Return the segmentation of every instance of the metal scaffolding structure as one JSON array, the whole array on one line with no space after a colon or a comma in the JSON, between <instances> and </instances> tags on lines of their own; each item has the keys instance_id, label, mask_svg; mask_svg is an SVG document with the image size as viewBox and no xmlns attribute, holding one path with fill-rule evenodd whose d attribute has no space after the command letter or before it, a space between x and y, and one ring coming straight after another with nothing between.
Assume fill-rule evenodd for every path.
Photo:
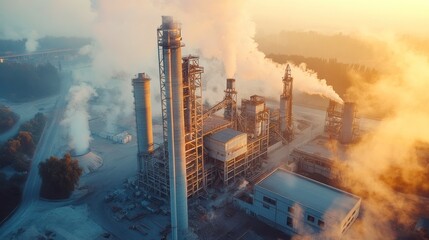
<instances>
[{"instance_id":1,"label":"metal scaffolding structure","mask_svg":"<svg viewBox=\"0 0 429 240\"><path fill-rule=\"evenodd\" d=\"M280 104L279 123L279 127L280 127L279 131L282 135L282 138L286 139L289 143L293 138L293 134L292 111L292 95L293 83L293 79L291 75L291 70L289 64L288 64L285 71L285 74L282 80L283 82L283 90L280 96Z\"/></svg>"},{"instance_id":2,"label":"metal scaffolding structure","mask_svg":"<svg viewBox=\"0 0 429 240\"><path fill-rule=\"evenodd\" d=\"M326 113L325 124L324 131L328 134L330 138L338 138L339 135L342 122L342 107L334 101L330 100L329 103Z\"/></svg>"},{"instance_id":3,"label":"metal scaffolding structure","mask_svg":"<svg viewBox=\"0 0 429 240\"><path fill-rule=\"evenodd\" d=\"M204 171L204 159L203 136L203 111L201 75L204 70L199 64L199 58L195 56L188 56L183 58L182 66L183 76L183 86L185 126L185 140L186 162L187 186L187 193L188 197L192 196L201 192L205 188Z\"/></svg>"},{"instance_id":4,"label":"metal scaffolding structure","mask_svg":"<svg viewBox=\"0 0 429 240\"><path fill-rule=\"evenodd\" d=\"M247 133L249 137L248 140L248 144L246 156L246 166L247 172L254 170L259 167L260 167L262 163L262 159L267 157L267 152L269 144L270 113L268 108L266 108L265 102L265 98L257 95L250 96L250 100L246 99L242 99L241 109L242 129L239 130Z\"/></svg>"},{"instance_id":5,"label":"metal scaffolding structure","mask_svg":"<svg viewBox=\"0 0 429 240\"><path fill-rule=\"evenodd\" d=\"M329 103L326 113L325 124L324 130L330 138L338 139L344 143L349 143L357 138L359 134L359 120L356 109L354 107L354 103L347 102L343 105L331 100ZM344 136L342 137L346 131L350 133L347 141L344 141Z\"/></svg>"}]
</instances>

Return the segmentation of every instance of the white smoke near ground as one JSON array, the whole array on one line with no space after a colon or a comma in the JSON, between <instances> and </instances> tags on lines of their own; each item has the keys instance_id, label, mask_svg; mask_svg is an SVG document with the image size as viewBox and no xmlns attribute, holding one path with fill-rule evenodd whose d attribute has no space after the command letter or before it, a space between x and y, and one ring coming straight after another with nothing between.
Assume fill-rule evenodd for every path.
<instances>
[{"instance_id":1,"label":"white smoke near ground","mask_svg":"<svg viewBox=\"0 0 429 240\"><path fill-rule=\"evenodd\" d=\"M69 147L75 151L77 155L83 154L89 148L89 144L91 139L91 133L89 127L88 101L89 101L91 97L96 96L94 89L88 85L84 83L80 83L79 85L72 86L69 91L67 108L64 115L64 119L60 122L68 129Z\"/></svg>"},{"instance_id":2,"label":"white smoke near ground","mask_svg":"<svg viewBox=\"0 0 429 240\"><path fill-rule=\"evenodd\" d=\"M238 190L241 190L245 188L249 183L247 180L243 179L239 185L238 188Z\"/></svg>"},{"instance_id":3,"label":"white smoke near ground","mask_svg":"<svg viewBox=\"0 0 429 240\"><path fill-rule=\"evenodd\" d=\"M92 45L88 45L90 44L86 45L80 48L79 50L79 54L82 55L90 55L92 51Z\"/></svg>"},{"instance_id":4,"label":"white smoke near ground","mask_svg":"<svg viewBox=\"0 0 429 240\"><path fill-rule=\"evenodd\" d=\"M33 52L37 50L39 45L38 40L38 35L36 31L32 31L27 37L27 39L25 43L25 47L27 52Z\"/></svg>"}]
</instances>

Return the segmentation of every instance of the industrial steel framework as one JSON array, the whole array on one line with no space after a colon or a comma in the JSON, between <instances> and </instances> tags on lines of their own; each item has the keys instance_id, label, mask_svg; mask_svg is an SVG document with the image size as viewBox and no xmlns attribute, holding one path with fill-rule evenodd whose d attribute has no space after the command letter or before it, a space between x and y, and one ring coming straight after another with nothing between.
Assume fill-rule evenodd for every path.
<instances>
[{"instance_id":1,"label":"industrial steel framework","mask_svg":"<svg viewBox=\"0 0 429 240\"><path fill-rule=\"evenodd\" d=\"M191 55L183 58L182 66L183 76L183 86L185 126L185 141L187 188L187 193L188 197L192 196L201 192L206 186L204 179L204 159L203 136L203 113L202 90L202 86L201 75L204 70L199 64L199 58Z\"/></svg>"},{"instance_id":2,"label":"industrial steel framework","mask_svg":"<svg viewBox=\"0 0 429 240\"><path fill-rule=\"evenodd\" d=\"M328 135L331 139L332 138L338 139L340 135L341 129L343 126L344 109L344 105L338 103L330 99L329 104L326 112L325 125L324 130ZM357 113L354 109L352 116L353 120L352 121L352 131L353 139L356 139L359 133L359 119L357 115Z\"/></svg>"},{"instance_id":3,"label":"industrial steel framework","mask_svg":"<svg viewBox=\"0 0 429 240\"><path fill-rule=\"evenodd\" d=\"M242 129L240 130L249 134L248 143L246 157L246 174L257 169L262 165L262 159L266 158L269 144L269 136L270 114L269 109L266 108L265 103L265 99L260 96L254 95L250 97L250 100L244 99L242 101L241 108L241 112L240 116ZM255 107L260 104L263 104L264 106L263 110L258 112ZM257 128L260 128L260 132L258 136L258 132ZM250 113L252 112L256 114Z\"/></svg>"},{"instance_id":4,"label":"industrial steel framework","mask_svg":"<svg viewBox=\"0 0 429 240\"><path fill-rule=\"evenodd\" d=\"M292 111L292 97L293 79L291 75L291 70L289 64L288 64L285 71L285 74L282 80L283 82L283 89L282 93L280 97L280 119L279 117L280 123L279 125L280 129L280 133L282 133L282 137L289 142L293 139L293 134Z\"/></svg>"},{"instance_id":5,"label":"industrial steel framework","mask_svg":"<svg viewBox=\"0 0 429 240\"><path fill-rule=\"evenodd\" d=\"M339 135L342 122L342 110L341 105L337 104L336 102L331 100L329 103L328 107L326 112L325 125L324 129L330 138L338 138Z\"/></svg>"}]
</instances>

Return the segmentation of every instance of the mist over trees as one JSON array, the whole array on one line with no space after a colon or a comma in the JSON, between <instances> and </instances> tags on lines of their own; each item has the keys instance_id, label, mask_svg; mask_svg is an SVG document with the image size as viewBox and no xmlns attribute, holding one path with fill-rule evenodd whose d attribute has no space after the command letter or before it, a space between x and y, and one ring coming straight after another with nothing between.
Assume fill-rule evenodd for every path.
<instances>
[{"instance_id":1,"label":"mist over trees","mask_svg":"<svg viewBox=\"0 0 429 240\"><path fill-rule=\"evenodd\" d=\"M38 50L43 51L43 50L54 49L79 48L91 43L91 39L87 38L67 37L48 37L50 36L38 39ZM0 39L0 55L17 54L25 53L26 51L25 42L26 44L27 39L15 40L10 40Z\"/></svg>"},{"instance_id":2,"label":"mist over trees","mask_svg":"<svg viewBox=\"0 0 429 240\"><path fill-rule=\"evenodd\" d=\"M39 164L39 174L42 179L42 183L40 193L42 197L50 199L64 199L69 197L74 190L77 185L78 185L79 179L82 174L82 169L80 168L77 160L71 158L70 154L66 154L60 159L54 156Z\"/></svg>"},{"instance_id":3,"label":"mist over trees","mask_svg":"<svg viewBox=\"0 0 429 240\"><path fill-rule=\"evenodd\" d=\"M334 90L341 96L347 93L347 91L353 84L353 74L356 74L362 77L363 80L369 83L376 81L378 76L378 72L372 68L363 65L355 64L351 64L339 62L335 59L325 59L313 57L305 57L297 55L271 54L267 56L267 57L278 63L284 63L291 62L297 65L304 63L306 64L306 68L312 71L316 72L318 77L326 80L328 84L333 86Z\"/></svg>"},{"instance_id":4,"label":"mist over trees","mask_svg":"<svg viewBox=\"0 0 429 240\"><path fill-rule=\"evenodd\" d=\"M0 97L17 102L28 101L45 97L58 93L60 86L60 77L58 71L52 64L48 63L35 66L30 64L10 63L2 63L0 66Z\"/></svg>"},{"instance_id":5,"label":"mist over trees","mask_svg":"<svg viewBox=\"0 0 429 240\"><path fill-rule=\"evenodd\" d=\"M0 134L1 134L7 131L13 127L15 125L19 118L19 116L13 112L7 107L1 104L0 105Z\"/></svg>"}]
</instances>

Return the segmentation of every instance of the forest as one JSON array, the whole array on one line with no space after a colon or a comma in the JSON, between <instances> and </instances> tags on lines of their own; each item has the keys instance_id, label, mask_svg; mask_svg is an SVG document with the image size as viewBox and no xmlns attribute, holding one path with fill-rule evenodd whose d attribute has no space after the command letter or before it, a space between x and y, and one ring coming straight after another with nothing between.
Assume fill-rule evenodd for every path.
<instances>
[{"instance_id":1,"label":"forest","mask_svg":"<svg viewBox=\"0 0 429 240\"><path fill-rule=\"evenodd\" d=\"M60 84L60 76L56 68L52 64L48 63L39 65L35 65L20 63L2 63L0 66L0 98L4 98L11 101L18 102L22 102L29 101L53 95L59 92Z\"/></svg>"}]
</instances>

